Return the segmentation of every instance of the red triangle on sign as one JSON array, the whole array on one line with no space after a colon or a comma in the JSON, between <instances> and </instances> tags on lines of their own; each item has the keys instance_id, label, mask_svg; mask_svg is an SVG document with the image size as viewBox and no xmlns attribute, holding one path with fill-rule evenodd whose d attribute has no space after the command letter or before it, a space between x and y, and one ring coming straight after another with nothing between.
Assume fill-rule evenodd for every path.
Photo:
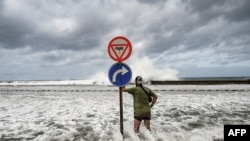
<instances>
[{"instance_id":1,"label":"red triangle on sign","mask_svg":"<svg viewBox=\"0 0 250 141\"><path fill-rule=\"evenodd\" d=\"M127 59L129 59L127 58L131 55L132 49L132 45L130 41L125 37L121 36L118 36L114 38L109 42L108 49L108 53L111 59L113 59L115 61L121 62Z\"/></svg>"},{"instance_id":2,"label":"red triangle on sign","mask_svg":"<svg viewBox=\"0 0 250 141\"><path fill-rule=\"evenodd\" d=\"M111 45L112 50L115 56L115 58L117 58L119 60L123 60L125 57L126 59L126 57L128 53L127 54L128 44L114 44L116 45Z\"/></svg>"}]
</instances>

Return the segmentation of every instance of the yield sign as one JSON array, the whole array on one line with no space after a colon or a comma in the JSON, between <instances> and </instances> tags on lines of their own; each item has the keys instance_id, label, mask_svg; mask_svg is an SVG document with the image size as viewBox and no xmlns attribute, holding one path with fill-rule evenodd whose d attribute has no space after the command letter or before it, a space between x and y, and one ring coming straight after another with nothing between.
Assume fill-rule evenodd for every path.
<instances>
[{"instance_id":1,"label":"yield sign","mask_svg":"<svg viewBox=\"0 0 250 141\"><path fill-rule=\"evenodd\" d=\"M115 61L121 62L127 59L129 59L127 58L131 55L132 49L132 45L130 41L125 37L121 36L116 36L118 37L114 37L109 43L108 48L108 53L111 59L113 59Z\"/></svg>"}]
</instances>

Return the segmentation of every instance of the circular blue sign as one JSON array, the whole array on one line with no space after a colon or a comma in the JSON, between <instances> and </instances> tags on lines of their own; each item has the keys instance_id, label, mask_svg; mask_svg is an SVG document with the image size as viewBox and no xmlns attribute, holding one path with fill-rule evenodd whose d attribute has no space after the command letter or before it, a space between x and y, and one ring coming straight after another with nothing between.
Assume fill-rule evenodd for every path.
<instances>
[{"instance_id":1,"label":"circular blue sign","mask_svg":"<svg viewBox=\"0 0 250 141\"><path fill-rule=\"evenodd\" d=\"M130 81L132 77L132 72L129 66L124 63L116 63L112 65L109 71L109 79L112 84L116 86L121 87L127 85Z\"/></svg>"}]
</instances>

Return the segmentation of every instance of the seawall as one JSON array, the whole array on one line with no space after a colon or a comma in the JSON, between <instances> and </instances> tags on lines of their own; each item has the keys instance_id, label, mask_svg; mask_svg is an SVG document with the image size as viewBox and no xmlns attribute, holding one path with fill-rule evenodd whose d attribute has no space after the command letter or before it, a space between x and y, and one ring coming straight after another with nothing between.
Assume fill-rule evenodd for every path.
<instances>
[{"instance_id":1,"label":"seawall","mask_svg":"<svg viewBox=\"0 0 250 141\"><path fill-rule=\"evenodd\" d=\"M215 85L232 84L250 84L250 79L246 79L248 80L172 80L160 81L156 81L152 80L151 83L153 85Z\"/></svg>"}]
</instances>

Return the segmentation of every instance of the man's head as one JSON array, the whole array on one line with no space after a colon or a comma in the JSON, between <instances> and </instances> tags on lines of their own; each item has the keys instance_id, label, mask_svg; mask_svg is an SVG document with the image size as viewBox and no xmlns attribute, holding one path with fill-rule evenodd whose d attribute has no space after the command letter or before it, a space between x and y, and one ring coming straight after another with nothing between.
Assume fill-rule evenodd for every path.
<instances>
[{"instance_id":1,"label":"man's head","mask_svg":"<svg viewBox=\"0 0 250 141\"><path fill-rule=\"evenodd\" d=\"M137 76L135 79L135 82L136 86L141 86L143 83L143 78L141 76Z\"/></svg>"}]
</instances>

